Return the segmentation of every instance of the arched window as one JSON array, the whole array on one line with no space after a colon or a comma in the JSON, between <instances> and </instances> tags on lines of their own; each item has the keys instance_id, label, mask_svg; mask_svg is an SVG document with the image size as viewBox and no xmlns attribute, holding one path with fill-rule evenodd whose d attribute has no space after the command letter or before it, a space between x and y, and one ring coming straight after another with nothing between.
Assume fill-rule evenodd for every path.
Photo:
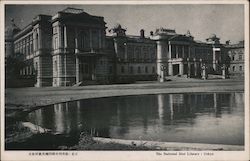
<instances>
[{"instance_id":1,"label":"arched window","mask_svg":"<svg viewBox=\"0 0 250 161\"><path fill-rule=\"evenodd\" d=\"M239 71L242 71L243 70L242 66L239 66Z\"/></svg>"}]
</instances>

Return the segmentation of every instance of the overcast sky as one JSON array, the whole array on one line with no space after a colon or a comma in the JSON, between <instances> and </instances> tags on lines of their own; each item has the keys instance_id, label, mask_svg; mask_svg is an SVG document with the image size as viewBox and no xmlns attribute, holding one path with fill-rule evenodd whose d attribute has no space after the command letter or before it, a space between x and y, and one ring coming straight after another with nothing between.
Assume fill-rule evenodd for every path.
<instances>
[{"instance_id":1,"label":"overcast sky","mask_svg":"<svg viewBox=\"0 0 250 161\"><path fill-rule=\"evenodd\" d=\"M150 31L155 31L155 29L161 27L175 29L177 33L184 34L189 30L196 40L206 41L204 40L213 33L220 37L223 44L227 39L234 43L244 39L244 6L236 4L223 4L210 5L206 4L196 5L188 4L176 5L163 4L159 5L6 5L5 10L5 21L6 25L10 25L10 19L14 18L17 25L22 28L32 21L32 18L39 14L55 15L59 11L64 9L67 7L72 7L79 8L92 15L103 16L108 28L110 28L119 23L127 29L127 34L132 35L139 35L140 29L145 29L145 34L148 35Z\"/></svg>"}]
</instances>

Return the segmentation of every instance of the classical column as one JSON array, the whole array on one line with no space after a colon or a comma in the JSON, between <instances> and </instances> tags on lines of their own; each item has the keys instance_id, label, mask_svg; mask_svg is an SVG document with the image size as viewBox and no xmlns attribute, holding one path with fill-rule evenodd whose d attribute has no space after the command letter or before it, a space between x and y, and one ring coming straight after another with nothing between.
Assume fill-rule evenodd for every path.
<instances>
[{"instance_id":1,"label":"classical column","mask_svg":"<svg viewBox=\"0 0 250 161\"><path fill-rule=\"evenodd\" d=\"M63 32L62 25L58 25L59 31L58 39L59 41L59 49L64 47L62 46L64 45L63 42L63 35L64 37Z\"/></svg>"},{"instance_id":2,"label":"classical column","mask_svg":"<svg viewBox=\"0 0 250 161\"><path fill-rule=\"evenodd\" d=\"M184 65L182 61L179 65L179 74L182 75L184 74Z\"/></svg>"},{"instance_id":3,"label":"classical column","mask_svg":"<svg viewBox=\"0 0 250 161\"><path fill-rule=\"evenodd\" d=\"M168 74L171 76L173 76L173 67L172 63L168 63Z\"/></svg>"},{"instance_id":4,"label":"classical column","mask_svg":"<svg viewBox=\"0 0 250 161\"><path fill-rule=\"evenodd\" d=\"M99 31L99 48L102 48L102 38L101 29L97 30Z\"/></svg>"},{"instance_id":5,"label":"classical column","mask_svg":"<svg viewBox=\"0 0 250 161\"><path fill-rule=\"evenodd\" d=\"M190 58L191 54L191 50L189 45L188 47L188 58Z\"/></svg>"},{"instance_id":6,"label":"classical column","mask_svg":"<svg viewBox=\"0 0 250 161\"><path fill-rule=\"evenodd\" d=\"M191 64L189 59L189 57L187 61L188 65L188 70L187 77L190 78L191 76Z\"/></svg>"},{"instance_id":7,"label":"classical column","mask_svg":"<svg viewBox=\"0 0 250 161\"><path fill-rule=\"evenodd\" d=\"M195 72L194 70L195 77L197 77L198 73L197 74L198 71L196 59L194 57L194 68Z\"/></svg>"},{"instance_id":8,"label":"classical column","mask_svg":"<svg viewBox=\"0 0 250 161\"><path fill-rule=\"evenodd\" d=\"M162 61L163 57L163 50L164 52L163 47L163 43L161 41L157 41L157 63L156 61L157 65L157 70L158 80L160 80L160 76L162 75L162 70L161 70L163 63L162 64L163 59Z\"/></svg>"},{"instance_id":9,"label":"classical column","mask_svg":"<svg viewBox=\"0 0 250 161\"><path fill-rule=\"evenodd\" d=\"M176 57L174 58L178 58L179 56L178 49L178 45L175 46L176 50Z\"/></svg>"},{"instance_id":10,"label":"classical column","mask_svg":"<svg viewBox=\"0 0 250 161\"><path fill-rule=\"evenodd\" d=\"M170 41L169 43L169 54L168 59L171 59L171 49L172 51Z\"/></svg>"},{"instance_id":11,"label":"classical column","mask_svg":"<svg viewBox=\"0 0 250 161\"><path fill-rule=\"evenodd\" d=\"M67 29L65 24L64 26L64 47L66 50L67 46Z\"/></svg>"},{"instance_id":12,"label":"classical column","mask_svg":"<svg viewBox=\"0 0 250 161\"><path fill-rule=\"evenodd\" d=\"M125 58L124 58L126 62L128 60L127 51L127 44L125 44L125 49L124 53L125 51L124 55L125 53Z\"/></svg>"},{"instance_id":13,"label":"classical column","mask_svg":"<svg viewBox=\"0 0 250 161\"><path fill-rule=\"evenodd\" d=\"M76 82L77 84L80 80L79 79L79 59L77 55L76 56Z\"/></svg>"},{"instance_id":14,"label":"classical column","mask_svg":"<svg viewBox=\"0 0 250 161\"><path fill-rule=\"evenodd\" d=\"M76 27L75 29L75 53L78 53L79 52L79 48L78 41L79 43L78 38L78 32Z\"/></svg>"},{"instance_id":15,"label":"classical column","mask_svg":"<svg viewBox=\"0 0 250 161\"><path fill-rule=\"evenodd\" d=\"M42 41L42 32L40 26L38 29L38 43L39 41L38 45L39 43L38 49L39 49L43 48Z\"/></svg>"},{"instance_id":16,"label":"classical column","mask_svg":"<svg viewBox=\"0 0 250 161\"><path fill-rule=\"evenodd\" d=\"M182 47L182 58L184 58L184 53L185 55L184 50L184 44Z\"/></svg>"},{"instance_id":17,"label":"classical column","mask_svg":"<svg viewBox=\"0 0 250 161\"><path fill-rule=\"evenodd\" d=\"M89 29L89 36L90 40L89 38L90 44L90 49L92 50L93 49L92 38L92 31L93 30Z\"/></svg>"}]
</instances>

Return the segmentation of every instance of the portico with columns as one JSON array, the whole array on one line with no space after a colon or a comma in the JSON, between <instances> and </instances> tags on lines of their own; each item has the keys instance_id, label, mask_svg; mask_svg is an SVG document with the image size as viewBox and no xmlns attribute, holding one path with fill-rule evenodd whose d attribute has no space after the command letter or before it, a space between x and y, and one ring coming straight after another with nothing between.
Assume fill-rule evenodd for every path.
<instances>
[{"instance_id":1,"label":"portico with columns","mask_svg":"<svg viewBox=\"0 0 250 161\"><path fill-rule=\"evenodd\" d=\"M82 10L76 12L75 10L71 11L65 10L67 11L60 12L52 18L53 34L53 86L70 86L80 82L89 81L106 81L108 74L108 65L109 57L105 48L105 23L102 17L93 16L86 13ZM86 23L85 20L89 20Z\"/></svg>"},{"instance_id":2,"label":"portico with columns","mask_svg":"<svg viewBox=\"0 0 250 161\"><path fill-rule=\"evenodd\" d=\"M196 43L193 39L189 31L186 35L184 35L176 34L173 30L165 29L159 29L153 36L152 34L152 39L156 40L157 46L157 73L160 78L170 76L176 76L174 75L182 76L186 75L188 78L193 77L201 77L201 65L204 60L202 58L202 54L198 53L196 53L196 48L194 44L196 44ZM164 76L163 74L161 66L164 66L166 71L164 71Z\"/></svg>"}]
</instances>

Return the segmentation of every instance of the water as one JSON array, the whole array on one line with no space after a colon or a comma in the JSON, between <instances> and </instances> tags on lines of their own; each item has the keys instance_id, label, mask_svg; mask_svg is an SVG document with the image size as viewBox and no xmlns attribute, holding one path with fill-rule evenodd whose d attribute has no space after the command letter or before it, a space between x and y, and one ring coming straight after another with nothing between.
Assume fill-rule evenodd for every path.
<instances>
[{"instance_id":1,"label":"water","mask_svg":"<svg viewBox=\"0 0 250 161\"><path fill-rule=\"evenodd\" d=\"M96 136L124 139L149 140L158 141L179 142L183 142L221 144L244 145L244 93L197 93L193 94L167 94L147 95L127 96L103 98L83 100L52 105L35 111L29 114L28 119L32 123L37 124L45 128L50 129L57 133L64 134L76 141L79 136L79 133L83 131L91 133Z\"/></svg>"}]
</instances>

